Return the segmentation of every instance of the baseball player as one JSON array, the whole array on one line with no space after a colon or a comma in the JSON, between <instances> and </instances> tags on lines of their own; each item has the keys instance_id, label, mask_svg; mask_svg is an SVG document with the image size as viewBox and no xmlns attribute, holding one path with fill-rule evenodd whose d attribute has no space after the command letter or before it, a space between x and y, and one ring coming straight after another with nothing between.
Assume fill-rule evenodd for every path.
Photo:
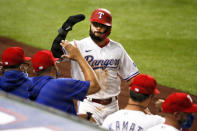
<instances>
[{"instance_id":1,"label":"baseball player","mask_svg":"<svg viewBox=\"0 0 197 131\"><path fill-rule=\"evenodd\" d=\"M92 68L96 73L98 78L101 85L101 90L94 94L88 95L84 101L79 103L78 114L86 114L87 111L93 113L93 118L96 120L97 124L101 125L105 117L110 114L118 110L119 110L118 102L117 98L120 92L120 80L119 75L130 84L132 80L132 78L139 74L139 70L138 69L133 61L126 52L120 43L114 41L108 38L111 32L112 26L112 15L108 10L101 8L94 10L90 18L90 27L89 34L90 36L79 41L76 41L78 47L83 56ZM83 75L79 66L75 61L71 61L71 72L72 78L78 79L80 80L84 80ZM58 45L58 43L55 44Z\"/></svg>"},{"instance_id":2,"label":"baseball player","mask_svg":"<svg viewBox=\"0 0 197 131\"><path fill-rule=\"evenodd\" d=\"M69 55L64 55L64 57L75 60L78 62L81 68L84 75L85 81L82 81L69 78L57 78L55 79L57 72L57 67L55 61L58 60L54 58L51 52L47 50L43 50L38 52L33 56L32 60L32 64L35 71L37 75L37 77L33 77L32 80L33 85L32 86L28 88L29 94L29 99L34 100L38 103L46 105L60 110L71 114L76 115L76 111L75 109L73 99L82 101L85 97L87 94L91 94L96 92L99 91L100 87L99 83L98 83L96 75L92 69L88 64L80 53L80 52L77 47L73 46L66 41L64 41L60 44L68 51Z\"/></svg>"},{"instance_id":3,"label":"baseball player","mask_svg":"<svg viewBox=\"0 0 197 131\"><path fill-rule=\"evenodd\" d=\"M27 87L31 86L32 84L30 79L29 81L28 75L25 70L27 69L28 65L27 61L31 60L31 57L26 57L22 48L18 47L11 47L4 50L4 51L1 57L2 60L3 76L0 77L0 89L4 91L9 92L12 94L19 96L23 98L28 98L27 93Z\"/></svg>"},{"instance_id":4,"label":"baseball player","mask_svg":"<svg viewBox=\"0 0 197 131\"><path fill-rule=\"evenodd\" d=\"M120 92L120 80L119 75L130 84L132 80L132 78L139 74L139 71L136 65L127 53L120 43L114 41L108 38L111 32L112 26L112 14L106 9L100 8L95 10L94 10L90 18L90 24L89 37L83 39L76 42L79 49L83 56L92 68L96 73L98 78L101 85L101 90L94 94L88 95L84 101L79 103L78 114L86 114L87 111L93 113L93 118L96 120L97 124L101 125L105 117L110 114L114 112L119 110L118 101L118 96ZM84 80L83 75L79 66L75 61L71 61L71 72L72 78L78 79L80 80Z\"/></svg>"},{"instance_id":5,"label":"baseball player","mask_svg":"<svg viewBox=\"0 0 197 131\"><path fill-rule=\"evenodd\" d=\"M191 113L196 113L197 111L197 104L193 104L191 96L185 93L179 92L175 92L168 96L162 104L161 109L162 113L165 117L166 121L164 124L160 124L153 127L147 130L148 131L184 131L189 130L192 126L194 119L194 115Z\"/></svg>"},{"instance_id":6,"label":"baseball player","mask_svg":"<svg viewBox=\"0 0 197 131\"><path fill-rule=\"evenodd\" d=\"M157 115L148 114L146 113L146 109L151 101L154 94L158 94L160 92L158 91L156 81L152 76L144 74L140 74L134 78L132 83L130 87L130 97L129 104L125 107L127 108L118 111L108 116L107 117L104 121L102 126L107 129L111 131L144 131L149 128L155 125L162 123L164 123L165 119Z\"/></svg>"}]
</instances>

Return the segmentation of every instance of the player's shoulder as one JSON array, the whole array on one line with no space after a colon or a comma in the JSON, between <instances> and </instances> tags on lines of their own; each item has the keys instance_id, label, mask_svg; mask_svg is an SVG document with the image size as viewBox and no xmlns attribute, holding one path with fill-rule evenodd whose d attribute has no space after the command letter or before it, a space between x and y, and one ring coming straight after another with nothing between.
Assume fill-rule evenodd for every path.
<instances>
[{"instance_id":1,"label":"player's shoulder","mask_svg":"<svg viewBox=\"0 0 197 131\"><path fill-rule=\"evenodd\" d=\"M111 114L106 117L103 124L105 125L106 123L116 120L118 118L122 118L121 113L120 115L120 110Z\"/></svg>"},{"instance_id":2,"label":"player's shoulder","mask_svg":"<svg viewBox=\"0 0 197 131\"><path fill-rule=\"evenodd\" d=\"M118 42L111 39L110 40L110 46L116 48L120 48L118 49L124 50L124 48L122 44Z\"/></svg>"},{"instance_id":3,"label":"player's shoulder","mask_svg":"<svg viewBox=\"0 0 197 131\"><path fill-rule=\"evenodd\" d=\"M115 112L109 115L111 118L115 117L116 118L125 116L129 116L128 115L130 112L130 110L121 109L121 110Z\"/></svg>"},{"instance_id":4,"label":"player's shoulder","mask_svg":"<svg viewBox=\"0 0 197 131\"><path fill-rule=\"evenodd\" d=\"M118 42L111 39L109 39L110 43L116 46L118 46L122 47L121 43Z\"/></svg>"},{"instance_id":5,"label":"player's shoulder","mask_svg":"<svg viewBox=\"0 0 197 131\"><path fill-rule=\"evenodd\" d=\"M144 120L147 121L151 122L150 125L150 127L160 124L166 123L165 122L165 118L158 115L147 115L147 113L145 118L144 116Z\"/></svg>"},{"instance_id":6,"label":"player's shoulder","mask_svg":"<svg viewBox=\"0 0 197 131\"><path fill-rule=\"evenodd\" d=\"M164 123L165 122L165 118L159 115L155 115L151 114L153 115L147 115L146 113L146 116L150 119L157 121L159 123Z\"/></svg>"},{"instance_id":7,"label":"player's shoulder","mask_svg":"<svg viewBox=\"0 0 197 131\"><path fill-rule=\"evenodd\" d=\"M108 118L112 118L120 115L122 111L120 110L118 111L117 111L109 115L108 114Z\"/></svg>"}]
</instances>

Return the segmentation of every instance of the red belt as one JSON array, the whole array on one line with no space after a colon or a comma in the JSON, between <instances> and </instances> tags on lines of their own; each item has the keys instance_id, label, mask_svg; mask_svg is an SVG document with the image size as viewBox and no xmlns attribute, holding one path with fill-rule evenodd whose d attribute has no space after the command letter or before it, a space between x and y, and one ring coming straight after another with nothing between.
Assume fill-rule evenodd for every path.
<instances>
[{"instance_id":1,"label":"red belt","mask_svg":"<svg viewBox=\"0 0 197 131\"><path fill-rule=\"evenodd\" d=\"M85 97L85 99L87 99L89 101L97 103L104 105L107 105L111 103L112 101L112 97L111 97L107 99L97 99ZM116 95L115 97L116 101L118 98Z\"/></svg>"}]
</instances>

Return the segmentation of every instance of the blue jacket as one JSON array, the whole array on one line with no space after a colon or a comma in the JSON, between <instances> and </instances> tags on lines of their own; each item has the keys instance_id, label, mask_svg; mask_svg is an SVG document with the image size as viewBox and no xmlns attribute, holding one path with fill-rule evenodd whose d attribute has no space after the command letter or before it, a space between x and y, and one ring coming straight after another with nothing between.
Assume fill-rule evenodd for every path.
<instances>
[{"instance_id":1,"label":"blue jacket","mask_svg":"<svg viewBox=\"0 0 197 131\"><path fill-rule=\"evenodd\" d=\"M89 81L85 81L75 80L71 78L60 78L54 79L53 77L49 76L41 76L39 77L34 77L32 78L33 86L28 89L29 93L29 97L31 100L35 100L38 103L46 105L60 110L66 112L70 114L76 115L76 111L73 100L75 99L78 100L83 101L88 91L90 84L90 82Z\"/></svg>"},{"instance_id":2,"label":"blue jacket","mask_svg":"<svg viewBox=\"0 0 197 131\"><path fill-rule=\"evenodd\" d=\"M11 70L4 72L4 75L0 77L0 89L4 91L8 92L17 96L19 96L23 98L28 98L28 93L27 89L32 86L32 83L30 79L29 79L27 74L26 73L14 70Z\"/></svg>"}]
</instances>

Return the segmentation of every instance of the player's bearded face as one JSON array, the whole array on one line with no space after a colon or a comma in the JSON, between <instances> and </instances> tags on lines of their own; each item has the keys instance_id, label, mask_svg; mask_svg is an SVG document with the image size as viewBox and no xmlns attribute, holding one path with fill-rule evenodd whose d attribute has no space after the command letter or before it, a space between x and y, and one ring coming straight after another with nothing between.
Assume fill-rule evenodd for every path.
<instances>
[{"instance_id":1,"label":"player's bearded face","mask_svg":"<svg viewBox=\"0 0 197 131\"><path fill-rule=\"evenodd\" d=\"M93 40L97 42L101 42L102 40L100 36L96 36L95 34L91 29L91 28L90 26L89 34L92 39Z\"/></svg>"},{"instance_id":2,"label":"player's bearded face","mask_svg":"<svg viewBox=\"0 0 197 131\"><path fill-rule=\"evenodd\" d=\"M93 40L97 42L99 42L103 40L102 36L106 33L107 29L107 27L103 26L99 26L102 24L96 23L91 23L90 28L89 34L92 39Z\"/></svg>"}]
</instances>

